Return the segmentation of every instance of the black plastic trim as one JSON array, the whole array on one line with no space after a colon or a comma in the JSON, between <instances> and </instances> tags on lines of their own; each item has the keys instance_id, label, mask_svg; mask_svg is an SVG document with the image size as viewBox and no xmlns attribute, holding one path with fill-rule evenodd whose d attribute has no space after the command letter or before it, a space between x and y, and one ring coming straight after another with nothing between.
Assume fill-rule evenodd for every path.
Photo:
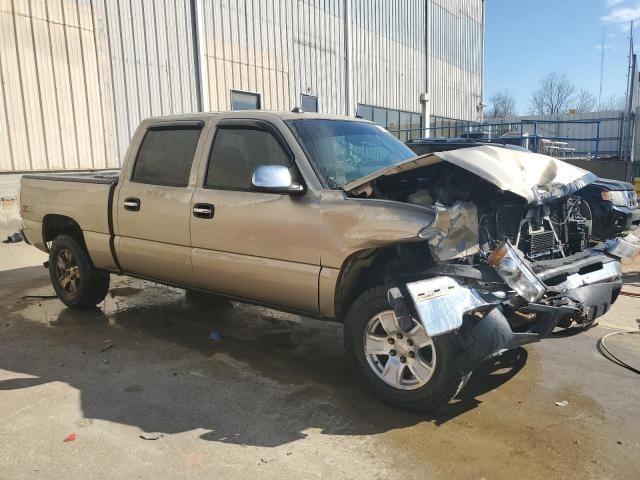
<instances>
[{"instance_id":1,"label":"black plastic trim","mask_svg":"<svg viewBox=\"0 0 640 480\"><path fill-rule=\"evenodd\" d=\"M202 129L205 125L204 121L200 120L171 120L169 121L162 121L154 123L148 126L147 130L162 130L169 129L173 130L190 129Z\"/></svg>"},{"instance_id":2,"label":"black plastic trim","mask_svg":"<svg viewBox=\"0 0 640 480\"><path fill-rule=\"evenodd\" d=\"M113 209L115 189L117 185L117 182L114 182L111 186L109 190L108 199L108 207L107 211L108 219L108 228L110 236L109 241L110 252L119 272L122 272L122 268L119 262L116 251L115 244L115 237L113 217Z\"/></svg>"},{"instance_id":3,"label":"black plastic trim","mask_svg":"<svg viewBox=\"0 0 640 480\"><path fill-rule=\"evenodd\" d=\"M102 184L109 185L107 184L117 183L117 178L107 178L85 177L76 175L56 174L28 174L21 177L26 179L45 180L51 181L68 182L81 183Z\"/></svg>"},{"instance_id":4,"label":"black plastic trim","mask_svg":"<svg viewBox=\"0 0 640 480\"><path fill-rule=\"evenodd\" d=\"M19 232L26 244L31 245L31 243L28 239L23 229L20 229Z\"/></svg>"}]
</instances>

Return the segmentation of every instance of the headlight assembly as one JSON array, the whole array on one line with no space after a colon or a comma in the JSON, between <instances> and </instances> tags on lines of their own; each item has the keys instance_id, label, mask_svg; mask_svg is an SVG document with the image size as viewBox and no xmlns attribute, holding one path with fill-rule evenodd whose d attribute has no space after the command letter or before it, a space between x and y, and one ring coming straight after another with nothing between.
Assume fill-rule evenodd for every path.
<instances>
[{"instance_id":1,"label":"headlight assembly","mask_svg":"<svg viewBox=\"0 0 640 480\"><path fill-rule=\"evenodd\" d=\"M602 191L601 194L602 199L610 202L617 206L625 207L629 207L633 208L633 201L631 197L631 192L623 191Z\"/></svg>"},{"instance_id":2,"label":"headlight assembly","mask_svg":"<svg viewBox=\"0 0 640 480\"><path fill-rule=\"evenodd\" d=\"M518 251L507 242L504 242L496 248L488 258L488 262L496 271L505 282L511 288L519 295L526 300L531 303L538 301L544 294L546 290L545 286L535 275L523 258L519 255Z\"/></svg>"}]
</instances>

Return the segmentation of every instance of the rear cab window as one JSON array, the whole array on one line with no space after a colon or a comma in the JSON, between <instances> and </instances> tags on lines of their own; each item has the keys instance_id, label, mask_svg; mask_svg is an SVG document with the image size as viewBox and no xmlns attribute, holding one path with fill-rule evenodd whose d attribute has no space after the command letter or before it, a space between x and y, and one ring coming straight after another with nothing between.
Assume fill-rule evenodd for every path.
<instances>
[{"instance_id":1,"label":"rear cab window","mask_svg":"<svg viewBox=\"0 0 640 480\"><path fill-rule=\"evenodd\" d=\"M240 126L221 126L217 128L209 158L205 181L205 188L251 191L251 179L255 168L261 165L280 165L292 168L292 157L282 146L272 133L259 128ZM293 169L291 174L295 176Z\"/></svg>"},{"instance_id":2,"label":"rear cab window","mask_svg":"<svg viewBox=\"0 0 640 480\"><path fill-rule=\"evenodd\" d=\"M164 126L150 128L146 133L141 143L135 162L131 178L131 182L155 185L178 187L184 187L188 185L193 160L203 126Z\"/></svg>"}]
</instances>

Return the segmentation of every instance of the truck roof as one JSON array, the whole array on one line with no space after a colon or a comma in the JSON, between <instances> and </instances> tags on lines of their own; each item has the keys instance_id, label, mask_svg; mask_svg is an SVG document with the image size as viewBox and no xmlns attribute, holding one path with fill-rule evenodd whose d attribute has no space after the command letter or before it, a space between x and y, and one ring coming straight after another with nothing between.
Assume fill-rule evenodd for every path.
<instances>
[{"instance_id":1,"label":"truck roof","mask_svg":"<svg viewBox=\"0 0 640 480\"><path fill-rule=\"evenodd\" d=\"M213 117L236 118L240 119L245 118L268 120L291 120L306 119L341 120L372 123L367 120L351 117L310 112L290 112L262 110L244 110L240 111L218 112L200 112L166 116L148 117L143 122L176 121L180 120L195 121L209 119Z\"/></svg>"}]
</instances>

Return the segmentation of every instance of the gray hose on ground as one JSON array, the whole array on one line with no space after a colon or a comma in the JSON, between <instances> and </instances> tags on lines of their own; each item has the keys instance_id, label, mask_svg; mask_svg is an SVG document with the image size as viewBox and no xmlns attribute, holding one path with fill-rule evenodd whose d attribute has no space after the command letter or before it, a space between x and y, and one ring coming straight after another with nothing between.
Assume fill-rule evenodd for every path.
<instances>
[{"instance_id":1,"label":"gray hose on ground","mask_svg":"<svg viewBox=\"0 0 640 480\"><path fill-rule=\"evenodd\" d=\"M640 330L635 330L631 331L627 331L613 332L606 335L599 339L598 343L600 352L604 357L617 364L635 373L640 374L640 369L632 366L622 360L611 351L606 345L605 340L610 337L616 335L636 334L640 334Z\"/></svg>"}]
</instances>

